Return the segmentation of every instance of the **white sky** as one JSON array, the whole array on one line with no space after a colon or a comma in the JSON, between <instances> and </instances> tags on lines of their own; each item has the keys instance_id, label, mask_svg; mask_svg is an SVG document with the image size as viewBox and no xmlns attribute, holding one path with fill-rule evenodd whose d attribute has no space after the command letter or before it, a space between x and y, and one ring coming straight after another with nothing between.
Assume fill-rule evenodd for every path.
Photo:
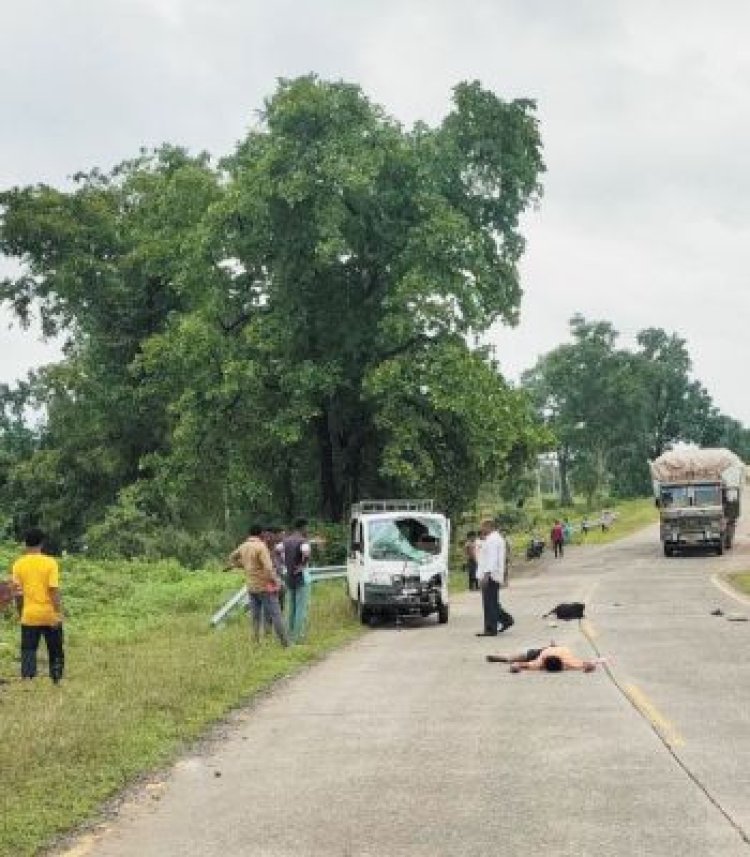
<instances>
[{"instance_id":1,"label":"white sky","mask_svg":"<svg viewBox=\"0 0 750 857\"><path fill-rule=\"evenodd\" d=\"M537 98L548 169L541 208L525 218L529 249L522 265L524 296L519 328L493 332L501 365L511 378L567 337L567 321L574 312L613 322L627 344L638 329L658 325L686 337L696 373L722 410L750 425L750 400L744 380L750 357L746 318L750 303L745 281L750 265L750 113L748 109L750 6L745 0L659 0L376 0L275 0L0 0L0 77L4 82L0 108L0 187L42 181L59 184L78 169L109 167L147 146L169 141L224 155L243 134L277 78L315 72L360 83L368 95L403 121L438 121L447 110L452 85L463 79L477 79L504 97ZM57 353L33 331L7 330L8 314L0 315L0 381L10 381Z\"/></svg>"}]
</instances>

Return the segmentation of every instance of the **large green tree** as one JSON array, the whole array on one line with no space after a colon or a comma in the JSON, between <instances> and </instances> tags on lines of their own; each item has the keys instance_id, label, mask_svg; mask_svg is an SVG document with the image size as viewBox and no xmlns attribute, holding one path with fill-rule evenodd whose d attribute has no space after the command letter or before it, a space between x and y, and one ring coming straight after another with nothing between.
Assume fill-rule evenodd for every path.
<instances>
[{"instance_id":1,"label":"large green tree","mask_svg":"<svg viewBox=\"0 0 750 857\"><path fill-rule=\"evenodd\" d=\"M45 332L62 337L66 357L62 363L36 372L27 388L29 405L47 415L36 453L8 474L15 506L21 519L37 517L74 540L90 522L99 519L120 488L138 478L143 458L165 448L169 442L163 402L148 401L133 378L132 369L144 342L166 327L187 306L181 275L184 254L208 206L218 193L218 179L205 156L191 157L179 148L167 147L120 165L107 176L96 171L75 176L73 189L64 191L44 186L13 189L0 194L0 251L21 261L21 275L0 282L0 296L26 322L33 307L39 310Z\"/></svg>"},{"instance_id":2,"label":"large green tree","mask_svg":"<svg viewBox=\"0 0 750 857\"><path fill-rule=\"evenodd\" d=\"M324 83L312 77L283 83L265 108L265 128L249 136L225 163L231 186L216 220L214 246L243 266L242 286L253 293L249 303L263 308L274 335L272 360L289 383L275 410L312 421L309 452L316 463L322 508L327 517L340 517L344 501L366 490L435 485L435 474L449 475L437 446L421 444L419 451L399 445L410 431L402 423L416 416L414 388L430 388L420 406L438 432L441 428L460 436L459 407L446 408L446 399L476 395L468 384L477 358L463 343L467 334L484 330L497 320L516 321L521 296L516 265L524 246L517 223L522 210L539 195L540 141L530 101L504 102L475 83L456 87L453 110L436 129L420 125L408 132L387 117L353 85ZM511 419L484 440L501 452L512 444L516 425ZM411 372L392 377L393 388L384 391L382 380L393 367L408 364ZM461 392L461 363L468 382ZM515 395L505 388L503 396L509 403ZM454 415L439 422L444 408Z\"/></svg>"},{"instance_id":3,"label":"large green tree","mask_svg":"<svg viewBox=\"0 0 750 857\"><path fill-rule=\"evenodd\" d=\"M323 82L312 76L282 82L263 110L262 121L219 166L170 146L123 164L107 175L96 172L80 176L74 189L22 188L1 194L0 250L22 261L22 274L3 281L0 296L24 319L32 306L40 306L45 329L62 334L68 343L65 363L38 374L34 393L49 415L36 453L14 470L17 497L35 479L66 534L80 534L116 501L127 517L159 514L175 526L225 528L250 509L287 515L310 509L336 520L349 500L367 494L427 492L457 510L481 480L505 473L509 459L532 456L540 439L525 394L506 385L486 353L469 348L466 341L495 322L516 323L521 295L517 267L524 245L518 217L540 195L541 143L531 101L505 102L475 83L456 86L453 108L440 125L403 128L352 84ZM106 519L123 520L114 505Z\"/></svg>"},{"instance_id":4,"label":"large green tree","mask_svg":"<svg viewBox=\"0 0 750 857\"><path fill-rule=\"evenodd\" d=\"M196 294L210 275L217 286L192 316L147 347L143 382L185 390L175 408L178 423L184 478L195 472L197 439L210 450L243 449L243 459L255 461L253 481L229 479L231 497L259 501L274 496L286 512L304 505L318 507L326 517L339 518L347 501L368 493L428 491L456 509L520 438L531 447L533 434L524 397L506 386L483 354L467 348L466 336L499 320L516 321L520 296L516 264L524 245L517 226L520 212L539 192L539 138L529 102L504 103L475 84L458 86L455 109L436 130L421 125L408 133L368 101L358 87L321 82L311 77L284 83L266 105L263 127L251 133L224 162L226 194L206 217L204 242L195 249ZM211 377L211 362L201 361L183 385L182 365L194 363L193 338L222 353L222 378ZM204 417L207 407L221 418L212 423ZM205 393L195 397L196 377ZM474 419L483 402L488 414ZM214 464L228 461L224 452Z\"/></svg>"},{"instance_id":5,"label":"large green tree","mask_svg":"<svg viewBox=\"0 0 750 857\"><path fill-rule=\"evenodd\" d=\"M629 404L623 400L629 395L628 375L622 353L616 347L617 333L609 322L591 322L577 314L570 321L572 341L561 345L542 357L533 368L524 374L523 383L530 393L540 415L548 425L557 440L556 453L560 470L561 502L571 504L570 474L574 472L577 484L591 497L605 488L608 480L610 453L619 445L623 415Z\"/></svg>"}]
</instances>

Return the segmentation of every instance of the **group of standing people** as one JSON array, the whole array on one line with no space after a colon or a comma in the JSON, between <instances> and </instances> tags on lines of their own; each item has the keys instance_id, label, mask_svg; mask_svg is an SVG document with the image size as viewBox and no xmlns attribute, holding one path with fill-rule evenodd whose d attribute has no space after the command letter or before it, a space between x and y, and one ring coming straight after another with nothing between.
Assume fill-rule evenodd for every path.
<instances>
[{"instance_id":1,"label":"group of standing people","mask_svg":"<svg viewBox=\"0 0 750 857\"><path fill-rule=\"evenodd\" d=\"M307 533L307 521L298 519L289 533L275 527L264 527L256 523L250 527L248 537L229 557L230 566L245 570L252 629L255 640L259 641L263 625L269 633L272 628L283 646L299 642L305 633L310 596L310 584L308 568L312 548ZM283 616L287 606L287 621Z\"/></svg>"},{"instance_id":2,"label":"group of standing people","mask_svg":"<svg viewBox=\"0 0 750 857\"><path fill-rule=\"evenodd\" d=\"M297 642L305 635L309 602L310 583L307 568L311 553L311 546L306 531L307 522L299 518L290 532L284 532L279 528L251 526L248 537L230 556L231 566L244 568L246 576L253 633L259 640L262 623L268 630L273 629L284 647ZM20 646L22 679L31 680L37 676L37 653L40 641L44 639L47 648L49 677L56 684L62 680L65 662L62 606L59 565L55 559L44 552L45 533L40 529L32 527L25 535L25 553L13 563L10 581L0 582L0 607L15 601L21 628ZM286 600L288 621L284 619L283 608Z\"/></svg>"},{"instance_id":3,"label":"group of standing people","mask_svg":"<svg viewBox=\"0 0 750 857\"><path fill-rule=\"evenodd\" d=\"M503 607L499 599L500 588L506 585L509 555L506 540L495 521L487 520L481 524L479 533L469 532L465 546L466 564L469 577L469 589L481 589L483 606L484 630L477 636L494 636L514 625L514 619Z\"/></svg>"}]
</instances>

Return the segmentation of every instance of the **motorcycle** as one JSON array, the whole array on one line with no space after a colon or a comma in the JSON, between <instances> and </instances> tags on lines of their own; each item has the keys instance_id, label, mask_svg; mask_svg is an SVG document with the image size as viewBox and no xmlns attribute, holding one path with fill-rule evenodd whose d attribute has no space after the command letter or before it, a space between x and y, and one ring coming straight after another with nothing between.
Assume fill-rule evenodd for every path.
<instances>
[{"instance_id":1,"label":"motorcycle","mask_svg":"<svg viewBox=\"0 0 750 857\"><path fill-rule=\"evenodd\" d=\"M526 558L529 560L540 558L544 550L545 545L545 541L536 537L532 537L527 546L526 551Z\"/></svg>"}]
</instances>

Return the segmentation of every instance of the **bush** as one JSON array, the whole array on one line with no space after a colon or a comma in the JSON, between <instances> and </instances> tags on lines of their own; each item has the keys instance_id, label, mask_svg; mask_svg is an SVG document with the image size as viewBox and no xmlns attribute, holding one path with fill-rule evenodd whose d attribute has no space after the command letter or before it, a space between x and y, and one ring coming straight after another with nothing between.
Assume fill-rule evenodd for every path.
<instances>
[{"instance_id":1,"label":"bush","mask_svg":"<svg viewBox=\"0 0 750 857\"><path fill-rule=\"evenodd\" d=\"M214 531L193 533L166 523L157 516L142 507L136 485L122 490L117 503L109 508L103 521L88 528L85 538L85 549L88 554L101 559L138 558L152 560L174 558L187 568L195 569L211 563L222 563L233 546L225 534Z\"/></svg>"},{"instance_id":2,"label":"bush","mask_svg":"<svg viewBox=\"0 0 750 857\"><path fill-rule=\"evenodd\" d=\"M312 562L314 566L342 565L346 563L348 546L346 526L342 524L323 523L311 522L308 528L311 537L319 536L324 542L314 546Z\"/></svg>"}]
</instances>

